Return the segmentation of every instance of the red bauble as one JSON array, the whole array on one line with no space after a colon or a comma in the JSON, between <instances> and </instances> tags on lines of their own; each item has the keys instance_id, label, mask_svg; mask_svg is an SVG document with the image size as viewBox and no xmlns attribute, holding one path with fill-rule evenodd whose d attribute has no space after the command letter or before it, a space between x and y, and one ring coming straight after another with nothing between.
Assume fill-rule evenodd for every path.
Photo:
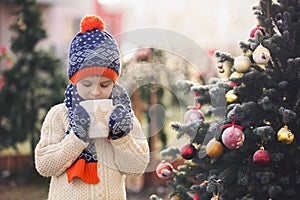
<instances>
[{"instance_id":1,"label":"red bauble","mask_svg":"<svg viewBox=\"0 0 300 200\"><path fill-rule=\"evenodd\" d=\"M192 144L188 144L184 145L181 149L181 154L184 159L189 160L194 158L197 152L197 151L194 145Z\"/></svg>"},{"instance_id":2,"label":"red bauble","mask_svg":"<svg viewBox=\"0 0 300 200\"><path fill-rule=\"evenodd\" d=\"M250 37L253 38L254 38L255 34L257 31L261 31L264 36L265 34L265 32L263 28L259 26L257 26L251 30L250 33Z\"/></svg>"},{"instance_id":3,"label":"red bauble","mask_svg":"<svg viewBox=\"0 0 300 200\"><path fill-rule=\"evenodd\" d=\"M5 83L5 80L4 75L0 74L0 91L1 91Z\"/></svg>"},{"instance_id":4,"label":"red bauble","mask_svg":"<svg viewBox=\"0 0 300 200\"><path fill-rule=\"evenodd\" d=\"M235 149L239 148L243 145L245 137L243 131L241 129L234 127L236 126L232 126L225 129L222 135L222 141L225 146L230 149Z\"/></svg>"},{"instance_id":5,"label":"red bauble","mask_svg":"<svg viewBox=\"0 0 300 200\"><path fill-rule=\"evenodd\" d=\"M156 174L157 174L159 178L166 179L167 179L173 176L173 166L169 163L165 161L163 161L157 166L156 170Z\"/></svg>"},{"instance_id":6,"label":"red bauble","mask_svg":"<svg viewBox=\"0 0 300 200\"><path fill-rule=\"evenodd\" d=\"M198 120L204 120L204 116L202 112L198 109L196 108L192 108L186 112L184 116L184 120L183 120L185 124L188 124Z\"/></svg>"},{"instance_id":7,"label":"red bauble","mask_svg":"<svg viewBox=\"0 0 300 200\"><path fill-rule=\"evenodd\" d=\"M230 81L229 84L230 87L233 88L238 86L241 85L232 81Z\"/></svg>"},{"instance_id":8,"label":"red bauble","mask_svg":"<svg viewBox=\"0 0 300 200\"><path fill-rule=\"evenodd\" d=\"M265 165L265 164L269 163L270 159L270 155L268 151L264 150L264 148L262 147L254 153L253 158L253 162L259 164Z\"/></svg>"},{"instance_id":9,"label":"red bauble","mask_svg":"<svg viewBox=\"0 0 300 200\"><path fill-rule=\"evenodd\" d=\"M1 51L0 51L3 57L4 54L5 56L7 52L7 49L5 45L2 45L1 47Z\"/></svg>"},{"instance_id":10,"label":"red bauble","mask_svg":"<svg viewBox=\"0 0 300 200\"><path fill-rule=\"evenodd\" d=\"M199 194L197 192L194 197L194 200L199 200Z\"/></svg>"}]
</instances>

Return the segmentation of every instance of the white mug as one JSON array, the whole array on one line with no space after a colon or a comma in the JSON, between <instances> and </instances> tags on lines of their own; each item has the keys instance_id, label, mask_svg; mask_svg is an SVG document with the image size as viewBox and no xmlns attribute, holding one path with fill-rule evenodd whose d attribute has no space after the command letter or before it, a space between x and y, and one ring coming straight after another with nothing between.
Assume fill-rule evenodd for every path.
<instances>
[{"instance_id":1,"label":"white mug","mask_svg":"<svg viewBox=\"0 0 300 200\"><path fill-rule=\"evenodd\" d=\"M107 137L109 134L108 120L112 112L115 107L113 106L112 101L111 99L101 99L97 100L89 100L83 101L79 103L87 112L89 115L91 120L90 122L90 126L88 132L89 138L94 138Z\"/></svg>"}]
</instances>

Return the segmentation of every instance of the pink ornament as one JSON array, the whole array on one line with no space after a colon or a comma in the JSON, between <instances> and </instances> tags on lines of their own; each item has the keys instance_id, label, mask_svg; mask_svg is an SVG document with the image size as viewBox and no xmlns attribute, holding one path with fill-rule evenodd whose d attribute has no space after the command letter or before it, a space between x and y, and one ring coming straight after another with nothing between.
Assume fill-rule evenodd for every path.
<instances>
[{"instance_id":1,"label":"pink ornament","mask_svg":"<svg viewBox=\"0 0 300 200\"><path fill-rule=\"evenodd\" d=\"M270 159L270 155L268 151L264 150L264 148L262 147L254 153L253 158L253 162L259 164L265 165L265 164L269 163Z\"/></svg>"},{"instance_id":2,"label":"pink ornament","mask_svg":"<svg viewBox=\"0 0 300 200\"><path fill-rule=\"evenodd\" d=\"M222 138L223 143L227 148L232 149L236 149L240 148L243 145L244 141L244 134L242 130L238 128L233 125L233 126L227 128L223 131Z\"/></svg>"},{"instance_id":3,"label":"pink ornament","mask_svg":"<svg viewBox=\"0 0 300 200\"><path fill-rule=\"evenodd\" d=\"M169 163L165 161L163 161L157 166L156 170L156 174L157 174L159 178L166 179L167 179L173 176L173 166Z\"/></svg>"},{"instance_id":4,"label":"pink ornament","mask_svg":"<svg viewBox=\"0 0 300 200\"><path fill-rule=\"evenodd\" d=\"M188 124L198 120L204 120L204 116L202 112L198 109L194 108L192 108L186 112L184 116L184 120L183 120L185 124Z\"/></svg>"}]
</instances>

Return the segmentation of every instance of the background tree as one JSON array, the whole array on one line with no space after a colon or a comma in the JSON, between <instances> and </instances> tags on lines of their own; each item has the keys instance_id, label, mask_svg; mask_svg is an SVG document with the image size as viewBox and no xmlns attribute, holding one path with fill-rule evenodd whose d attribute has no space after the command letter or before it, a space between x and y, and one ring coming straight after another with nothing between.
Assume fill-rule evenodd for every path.
<instances>
[{"instance_id":1,"label":"background tree","mask_svg":"<svg viewBox=\"0 0 300 200\"><path fill-rule=\"evenodd\" d=\"M126 79L124 81L120 80L121 84L125 85L131 95L132 102L135 113L140 120L146 122L148 130L147 130L149 137L149 145L152 150L156 149L155 141L158 140L153 138L157 135L160 142L161 142L161 146L166 146L167 138L164 128L165 117L163 108L167 102L163 102L164 95L168 88L164 88L163 85L168 85L172 78L166 78L164 68L166 56L163 51L159 49L149 48L139 48L129 61L123 63L123 73L126 74ZM128 80L128 73L131 76Z\"/></svg>"},{"instance_id":2,"label":"background tree","mask_svg":"<svg viewBox=\"0 0 300 200\"><path fill-rule=\"evenodd\" d=\"M46 38L46 32L42 26L41 15L40 11L36 4L35 0L11 0L10 2L15 8L12 12L13 18L13 22L10 29L13 31L11 48L16 58L14 63L10 69L4 72L5 81L0 93L0 149L12 146L14 147L19 142L23 142L27 140L32 140L32 147L35 147L35 139L39 136L41 124L46 112L52 105L62 101L66 83L66 79L62 76L61 69L61 61L54 56L53 52L39 49L37 47L38 42Z\"/></svg>"},{"instance_id":3,"label":"background tree","mask_svg":"<svg viewBox=\"0 0 300 200\"><path fill-rule=\"evenodd\" d=\"M258 25L251 30L249 39L239 43L243 55L233 56L229 53L219 51L215 53L220 74L228 72L229 76L227 79L213 78L205 85L184 81L178 83L178 87L184 88L184 92L194 93L195 104L191 114L199 117L194 121L174 122L170 124L176 132L179 139L188 136L190 143L180 148L170 147L160 152L163 156L175 158L179 157L185 159L185 164L174 170L169 162L161 163L157 168L157 174L163 178L173 178L167 183L172 190L170 194L171 199L218 200L252 200L271 199L275 200L290 199L296 200L300 198L300 88L300 2L296 0L260 0L253 10L257 18ZM206 104L210 105L209 109L205 111L205 117L201 112L200 107ZM150 199L160 199L155 194Z\"/></svg>"}]
</instances>

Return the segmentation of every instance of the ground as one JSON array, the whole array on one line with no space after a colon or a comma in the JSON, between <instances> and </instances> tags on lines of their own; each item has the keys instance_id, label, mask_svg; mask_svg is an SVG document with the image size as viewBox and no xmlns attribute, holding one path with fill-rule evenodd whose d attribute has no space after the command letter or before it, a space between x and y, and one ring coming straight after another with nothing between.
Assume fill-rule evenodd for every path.
<instances>
[{"instance_id":1,"label":"ground","mask_svg":"<svg viewBox=\"0 0 300 200\"><path fill-rule=\"evenodd\" d=\"M0 181L0 199L3 200L45 200L47 199L47 195L48 185L44 183L17 183L16 181L10 180ZM165 199L167 199L167 190L169 189L164 186L157 186L159 187L146 188L141 191L142 192L136 193L132 193L128 192L128 200L148 200L151 195L155 193L161 197L165 196L164 200Z\"/></svg>"}]
</instances>

